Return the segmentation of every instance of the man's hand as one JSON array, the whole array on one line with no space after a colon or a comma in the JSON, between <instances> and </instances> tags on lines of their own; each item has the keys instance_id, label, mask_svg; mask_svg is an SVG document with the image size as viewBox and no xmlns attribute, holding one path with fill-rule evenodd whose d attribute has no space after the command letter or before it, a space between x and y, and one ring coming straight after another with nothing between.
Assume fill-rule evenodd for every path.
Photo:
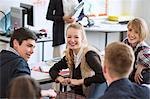
<instances>
[{"instance_id":1,"label":"man's hand","mask_svg":"<svg viewBox=\"0 0 150 99\"><path fill-rule=\"evenodd\" d=\"M56 97L57 93L52 89L48 89L50 90L41 90L41 95L44 96L48 96L53 98Z\"/></svg>"}]
</instances>

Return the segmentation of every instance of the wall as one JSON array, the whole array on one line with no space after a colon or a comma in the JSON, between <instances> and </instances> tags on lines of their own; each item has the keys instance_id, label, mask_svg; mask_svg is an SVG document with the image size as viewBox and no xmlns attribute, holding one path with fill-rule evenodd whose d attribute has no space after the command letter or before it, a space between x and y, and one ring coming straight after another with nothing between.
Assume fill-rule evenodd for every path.
<instances>
[{"instance_id":1,"label":"wall","mask_svg":"<svg viewBox=\"0 0 150 99\"><path fill-rule=\"evenodd\" d=\"M149 27L149 31L150 29L150 18L149 20L150 16L150 13L149 8L150 0L134 0L134 6L135 8L133 12L135 13L132 13L136 16L141 17L145 19ZM150 32L146 42L150 45Z\"/></svg>"},{"instance_id":2,"label":"wall","mask_svg":"<svg viewBox=\"0 0 150 99\"><path fill-rule=\"evenodd\" d=\"M148 25L150 29L150 19L149 21L150 16L150 12L147 10L149 6L150 2L150 0L107 0L109 1L108 6L109 12L108 10L108 15L129 15L133 16L140 17L144 18L148 24ZM48 33L51 37L52 35L52 22L45 19L46 15L47 8L49 0L1 0L0 3L0 10L7 12L9 11L11 6L19 6L20 2L32 4L34 5L34 14L35 28L33 29L39 29L44 28L48 30ZM102 34L94 33L99 35L97 37L98 38L102 40L100 41L98 40L94 41L95 39L93 34L89 33L86 34L88 34L89 42L95 42L93 43L97 46L103 46L99 49L103 49L104 47L104 40L105 36L102 32ZM108 35L108 43L112 42L113 41L118 41L118 39L119 35L117 34L113 35L112 34ZM46 48L47 50L48 55L46 55L44 56L47 57L49 55L52 56L52 50L51 43L48 43L47 45L48 47ZM44 1L41 3L35 3L32 1ZM41 52L41 48L39 47L38 46L37 52ZM150 39L148 41L148 38L146 42L150 44ZM33 59L37 58L36 54ZM35 59L37 60L35 61L39 60L41 59ZM41 45L39 44L38 44L39 46ZM49 58L45 58L48 59L50 59ZM0 17L1 19L1 14ZM33 28L32 26L31 28ZM150 38L150 36L148 37ZM39 57L41 58L41 56Z\"/></svg>"}]
</instances>

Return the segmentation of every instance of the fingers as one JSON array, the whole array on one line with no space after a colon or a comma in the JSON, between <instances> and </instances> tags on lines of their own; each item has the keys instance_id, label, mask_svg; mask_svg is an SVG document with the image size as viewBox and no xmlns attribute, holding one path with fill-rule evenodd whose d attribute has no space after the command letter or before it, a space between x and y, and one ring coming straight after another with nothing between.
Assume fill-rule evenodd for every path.
<instances>
[{"instance_id":1,"label":"fingers","mask_svg":"<svg viewBox=\"0 0 150 99\"><path fill-rule=\"evenodd\" d=\"M47 90L49 91L49 96L52 97L56 97L57 93L52 89Z\"/></svg>"},{"instance_id":2,"label":"fingers","mask_svg":"<svg viewBox=\"0 0 150 99\"><path fill-rule=\"evenodd\" d=\"M71 17L73 16L63 16L63 20L67 23L73 23L75 20L76 19Z\"/></svg>"},{"instance_id":3,"label":"fingers","mask_svg":"<svg viewBox=\"0 0 150 99\"><path fill-rule=\"evenodd\" d=\"M57 93L52 89L48 89L50 90L41 90L41 95L43 96L56 97Z\"/></svg>"},{"instance_id":4,"label":"fingers","mask_svg":"<svg viewBox=\"0 0 150 99\"><path fill-rule=\"evenodd\" d=\"M64 78L64 80L60 83L64 85L69 85L71 83L70 78Z\"/></svg>"},{"instance_id":5,"label":"fingers","mask_svg":"<svg viewBox=\"0 0 150 99\"><path fill-rule=\"evenodd\" d=\"M134 78L135 79L135 83L136 81L139 85L143 80L143 76L140 74L136 74Z\"/></svg>"}]
</instances>

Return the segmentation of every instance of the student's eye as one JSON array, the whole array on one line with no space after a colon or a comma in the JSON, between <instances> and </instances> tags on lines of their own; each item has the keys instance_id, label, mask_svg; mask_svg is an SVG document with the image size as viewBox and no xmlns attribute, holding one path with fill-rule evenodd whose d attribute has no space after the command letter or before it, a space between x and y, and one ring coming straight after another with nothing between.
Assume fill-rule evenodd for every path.
<instances>
[{"instance_id":1,"label":"student's eye","mask_svg":"<svg viewBox=\"0 0 150 99\"><path fill-rule=\"evenodd\" d=\"M71 38L69 35L67 38Z\"/></svg>"},{"instance_id":2,"label":"student's eye","mask_svg":"<svg viewBox=\"0 0 150 99\"><path fill-rule=\"evenodd\" d=\"M28 47L32 47L32 45L27 45Z\"/></svg>"},{"instance_id":3,"label":"student's eye","mask_svg":"<svg viewBox=\"0 0 150 99\"><path fill-rule=\"evenodd\" d=\"M139 34L139 32L137 31L135 31L135 34Z\"/></svg>"},{"instance_id":4,"label":"student's eye","mask_svg":"<svg viewBox=\"0 0 150 99\"><path fill-rule=\"evenodd\" d=\"M128 29L128 31L132 31L132 29Z\"/></svg>"},{"instance_id":5,"label":"student's eye","mask_svg":"<svg viewBox=\"0 0 150 99\"><path fill-rule=\"evenodd\" d=\"M36 47L31 44L26 46L34 48Z\"/></svg>"}]
</instances>

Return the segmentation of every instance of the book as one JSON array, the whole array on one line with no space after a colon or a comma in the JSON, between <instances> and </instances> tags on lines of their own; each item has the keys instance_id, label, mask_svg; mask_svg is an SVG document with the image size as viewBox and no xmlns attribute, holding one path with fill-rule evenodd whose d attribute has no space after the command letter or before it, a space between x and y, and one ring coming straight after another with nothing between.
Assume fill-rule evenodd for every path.
<instances>
[{"instance_id":1,"label":"book","mask_svg":"<svg viewBox=\"0 0 150 99\"><path fill-rule=\"evenodd\" d=\"M74 12L72 16L74 18L78 18L78 17L80 14L84 6L84 2L83 1L81 2L74 8Z\"/></svg>"}]
</instances>

